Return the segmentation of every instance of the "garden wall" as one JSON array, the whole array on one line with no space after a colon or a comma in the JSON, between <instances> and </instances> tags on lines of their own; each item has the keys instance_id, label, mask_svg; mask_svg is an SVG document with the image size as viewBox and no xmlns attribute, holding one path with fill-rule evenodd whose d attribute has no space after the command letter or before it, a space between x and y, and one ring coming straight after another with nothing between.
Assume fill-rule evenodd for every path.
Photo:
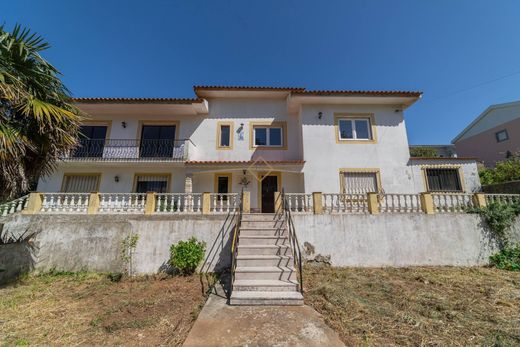
<instances>
[{"instance_id":1,"label":"garden wall","mask_svg":"<svg viewBox=\"0 0 520 347\"><path fill-rule=\"evenodd\" d=\"M154 273L168 268L169 248L171 244L194 236L207 243L207 260L203 271L219 270L230 265L230 232L233 226L233 220L227 220L224 215L24 215L16 214L5 219L4 231L8 233L21 234L26 231L38 233L28 242L32 245L22 253L14 246L0 246L0 268L14 269L15 263L29 264L36 269L45 271L52 269L71 271L85 270L111 272L119 272L128 267L129 263L122 260L123 241L130 235L138 235L138 241L130 263L133 274ZM467 214L382 214L378 215L346 214L324 215L302 214L293 216L299 240L308 259L314 259L316 255L329 256L333 266L408 266L433 265L472 266L486 264L489 256L497 250L496 244L483 226L479 216ZM520 239L520 224L517 220L515 227L516 240Z\"/></svg>"}]
</instances>

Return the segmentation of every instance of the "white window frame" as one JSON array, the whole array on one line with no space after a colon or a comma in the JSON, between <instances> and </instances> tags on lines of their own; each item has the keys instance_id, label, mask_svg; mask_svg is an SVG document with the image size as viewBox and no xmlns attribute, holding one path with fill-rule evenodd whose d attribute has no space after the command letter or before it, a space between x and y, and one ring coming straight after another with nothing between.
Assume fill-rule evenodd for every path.
<instances>
[{"instance_id":1,"label":"white window frame","mask_svg":"<svg viewBox=\"0 0 520 347\"><path fill-rule=\"evenodd\" d=\"M283 127L279 126L259 126L255 125L253 129L253 147L283 147L284 145L284 132ZM270 142L270 130L272 129L278 129L280 130L281 144L279 145L271 145ZM266 129L266 144L264 145L256 145L256 130L258 129Z\"/></svg>"},{"instance_id":2,"label":"white window frame","mask_svg":"<svg viewBox=\"0 0 520 347\"><path fill-rule=\"evenodd\" d=\"M352 141L354 140L359 141L369 141L373 140L373 136L371 126L372 126L370 118L338 118L338 136L339 140L344 141ZM368 138L359 138L357 137L356 126L356 121L363 121L367 123L368 134ZM342 137L341 130L341 122L350 122L352 126L352 133L353 137L351 138Z\"/></svg>"}]
</instances>

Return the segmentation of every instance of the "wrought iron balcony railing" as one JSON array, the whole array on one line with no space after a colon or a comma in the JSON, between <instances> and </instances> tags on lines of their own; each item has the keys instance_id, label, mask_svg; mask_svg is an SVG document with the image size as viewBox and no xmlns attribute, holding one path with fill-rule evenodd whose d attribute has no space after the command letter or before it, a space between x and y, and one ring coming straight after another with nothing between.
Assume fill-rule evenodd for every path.
<instances>
[{"instance_id":1,"label":"wrought iron balcony railing","mask_svg":"<svg viewBox=\"0 0 520 347\"><path fill-rule=\"evenodd\" d=\"M101 139L80 139L76 148L62 156L62 159L69 161L185 161L188 157L188 150L191 140L162 140L156 139L152 140L122 139L109 139L105 140Z\"/></svg>"}]
</instances>

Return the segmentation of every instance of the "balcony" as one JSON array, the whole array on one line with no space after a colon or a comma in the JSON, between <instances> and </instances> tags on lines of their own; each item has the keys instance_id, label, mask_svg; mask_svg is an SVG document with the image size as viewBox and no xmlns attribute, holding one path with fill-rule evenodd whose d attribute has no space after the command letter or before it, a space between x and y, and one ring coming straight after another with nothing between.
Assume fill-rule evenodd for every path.
<instances>
[{"instance_id":1,"label":"balcony","mask_svg":"<svg viewBox=\"0 0 520 347\"><path fill-rule=\"evenodd\" d=\"M189 139L183 140L169 140L155 139L151 140L123 139L110 139L106 140L100 139L79 139L77 148L63 155L62 159L66 161L158 161L181 162L187 160L189 146L194 144Z\"/></svg>"}]
</instances>

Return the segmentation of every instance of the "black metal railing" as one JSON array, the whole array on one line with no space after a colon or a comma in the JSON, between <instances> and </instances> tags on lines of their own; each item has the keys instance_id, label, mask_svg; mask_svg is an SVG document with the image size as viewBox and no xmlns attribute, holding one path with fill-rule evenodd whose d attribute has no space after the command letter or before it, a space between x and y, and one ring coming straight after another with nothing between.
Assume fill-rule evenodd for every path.
<instances>
[{"instance_id":1,"label":"black metal railing","mask_svg":"<svg viewBox=\"0 0 520 347\"><path fill-rule=\"evenodd\" d=\"M299 290L303 295L303 271L301 251L297 237L295 228L288 202L288 198L285 194L283 188L279 198L281 199L281 203L275 203L275 206L280 206L282 211L275 211L277 215L280 215L285 221L287 227L288 233L289 243L292 247L293 257L295 266L298 270L298 274Z\"/></svg>"},{"instance_id":2,"label":"black metal railing","mask_svg":"<svg viewBox=\"0 0 520 347\"><path fill-rule=\"evenodd\" d=\"M239 197L239 204L235 209L237 213L235 215L236 219L235 220L235 227L233 233L231 248L231 270L230 289L228 297L229 299L233 290L233 286L235 277L236 264L236 260L238 252L238 247L239 237L241 225L243 210L243 187Z\"/></svg>"},{"instance_id":3,"label":"black metal railing","mask_svg":"<svg viewBox=\"0 0 520 347\"><path fill-rule=\"evenodd\" d=\"M178 161L187 160L188 140L140 139L80 139L76 148L63 156L63 159L70 160L154 160L154 159Z\"/></svg>"}]
</instances>

